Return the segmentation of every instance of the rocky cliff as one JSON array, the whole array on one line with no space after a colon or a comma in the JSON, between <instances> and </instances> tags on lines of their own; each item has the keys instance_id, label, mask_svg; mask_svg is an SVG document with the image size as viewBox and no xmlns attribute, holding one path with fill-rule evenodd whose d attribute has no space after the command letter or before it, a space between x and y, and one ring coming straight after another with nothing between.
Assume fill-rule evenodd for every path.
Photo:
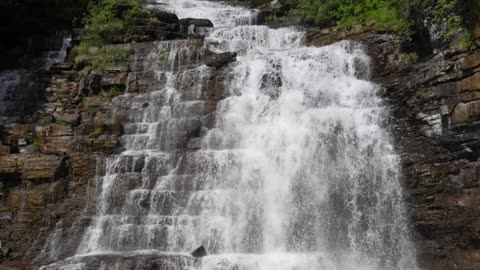
<instances>
[{"instance_id":1,"label":"rocky cliff","mask_svg":"<svg viewBox=\"0 0 480 270\"><path fill-rule=\"evenodd\" d=\"M479 131L480 109L480 47L480 20L471 18L471 39L475 46L471 48L452 48L452 44L444 40L442 46L428 30L436 28L425 23L422 37L414 47L417 51L404 50L405 44L412 41L411 37L372 32L367 28L359 26L346 31L310 28L307 42L313 45L325 45L340 39L353 39L364 43L368 48L372 61L372 79L379 84L381 93L390 108L391 116L388 127L395 138L395 144L402 159L406 197L410 214L410 220L415 239L420 266L426 269L480 269L480 226L479 212L480 198L480 135ZM416 34L423 32L417 29Z\"/></svg>"},{"instance_id":2,"label":"rocky cliff","mask_svg":"<svg viewBox=\"0 0 480 270\"><path fill-rule=\"evenodd\" d=\"M32 269L39 265L74 254L78 238L89 223L91 214L95 211L96 176L102 175L104 156L122 150L122 135L130 134L126 112L130 101L116 97L124 93L136 94L152 91L155 74L142 64L153 47L168 46L169 40L183 40L196 50L202 49L202 27L210 27L207 21L181 21L171 13L154 13L149 22L139 22L107 45L88 48L89 52L97 57L121 51L123 56L101 71L89 70L85 73L84 64L72 52L64 63L54 65L48 72L38 73L42 83L34 92L39 98L20 97L21 115L12 122L0 126L0 180L2 192L2 205L0 211L0 254L3 268ZM403 162L406 196L420 264L427 269L480 269L480 189L479 185L480 175L480 49L453 49L448 46L436 46L430 36L417 42L428 42L416 52L403 49L407 37L384 33L376 33L364 28L354 28L348 31L312 28L308 32L307 43L319 46L344 38L359 40L367 45L372 59L372 77L381 87L381 92L391 111L390 128ZM189 93L186 85L186 98L206 100L211 105L200 114L206 126L217 101L223 97L222 81L225 75L225 64L235 60L235 54L215 54L207 50L202 52L202 61L191 61L191 65L207 64L214 70L205 89L199 93ZM178 148L193 149L200 130L199 126L182 134ZM477 21L472 27L473 39L477 44L480 40L480 25ZM74 40L80 41L82 36L74 34Z\"/></svg>"},{"instance_id":3,"label":"rocky cliff","mask_svg":"<svg viewBox=\"0 0 480 270\"><path fill-rule=\"evenodd\" d=\"M101 70L85 70L85 59L77 57L72 50L64 62L53 65L48 71L33 72L34 76L41 74L41 81L32 81L38 99L26 94L10 96L14 101L3 102L17 109L14 115L7 109L4 114L0 137L0 181L1 185L0 216L0 253L1 269L35 269L39 266L74 254L83 231L91 220L90 216L95 212L96 177L101 176L106 155L116 153L122 149L123 136L136 133L128 123L134 115L131 98L155 90L159 81L154 71L149 68L147 58L152 61L151 65L169 65L168 52L171 46L177 46L185 52L176 56L174 70L180 70L180 65L191 67L205 65L212 70L210 77L204 78L206 86L198 91L187 86L177 86L184 90L183 98L190 101L201 101L207 105L198 112L198 121L185 126L181 133L176 134L177 147L186 151L196 148L202 127L211 125L211 113L216 109L216 102L223 97L222 83L226 64L235 60L235 53L216 54L203 47L202 31L212 26L210 21L199 19L180 20L173 13L150 11L150 19L130 25L124 36L117 36L107 45L88 48L90 55L88 61L105 61L102 57L121 54ZM73 42L77 44L83 40L82 31L76 29L73 33ZM139 109L149 107L149 101L145 98ZM9 90L23 91L21 84ZM127 98L117 99L121 94L128 94Z\"/></svg>"}]
</instances>

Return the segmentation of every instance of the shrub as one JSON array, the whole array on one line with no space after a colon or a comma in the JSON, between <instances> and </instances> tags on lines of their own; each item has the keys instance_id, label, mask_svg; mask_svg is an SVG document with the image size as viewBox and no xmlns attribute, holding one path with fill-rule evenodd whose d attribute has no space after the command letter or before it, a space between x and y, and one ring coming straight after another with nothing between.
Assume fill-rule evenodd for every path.
<instances>
[{"instance_id":1,"label":"shrub","mask_svg":"<svg viewBox=\"0 0 480 270\"><path fill-rule=\"evenodd\" d=\"M404 20L400 14L397 1L389 0L300 0L290 0L294 7L290 14L294 16L300 17L315 24L323 26L330 26L337 25L341 28L347 28L355 24L373 24L376 30L392 31L397 32L403 30L406 25Z\"/></svg>"},{"instance_id":2,"label":"shrub","mask_svg":"<svg viewBox=\"0 0 480 270\"><path fill-rule=\"evenodd\" d=\"M119 87L115 86L111 86L109 90L106 93L107 98L111 99L110 100L117 96L121 95L123 92Z\"/></svg>"},{"instance_id":3,"label":"shrub","mask_svg":"<svg viewBox=\"0 0 480 270\"><path fill-rule=\"evenodd\" d=\"M130 52L122 50L106 50L100 47L108 43L111 38L124 34L128 25L133 21L144 16L147 11L144 8L145 0L103 0L100 4L96 4L95 1L90 2L88 9L88 14L83 21L85 28L80 44L75 47L74 51L76 55L75 60L79 65L82 70L82 74L85 75L94 70L102 74L106 68L114 66L119 62L127 60Z\"/></svg>"},{"instance_id":4,"label":"shrub","mask_svg":"<svg viewBox=\"0 0 480 270\"><path fill-rule=\"evenodd\" d=\"M97 41L103 39L109 35L121 34L125 31L125 27L133 20L144 15L145 11L143 7L146 2L143 0L103 0L100 5L90 1L88 15L84 18L84 22L86 31L87 39L95 40Z\"/></svg>"},{"instance_id":5,"label":"shrub","mask_svg":"<svg viewBox=\"0 0 480 270\"><path fill-rule=\"evenodd\" d=\"M474 48L475 46L473 42L471 40L471 36L469 32L465 30L463 30L453 41L451 45L452 48L457 50L468 51Z\"/></svg>"},{"instance_id":6,"label":"shrub","mask_svg":"<svg viewBox=\"0 0 480 270\"><path fill-rule=\"evenodd\" d=\"M288 14L291 16L298 17L309 23L321 26L337 26L343 29L348 28L355 24L367 24L377 30L395 32L401 32L405 30L413 18L410 16L413 10L424 12L427 11L432 23L440 24L445 20L447 21L449 30L461 28L463 23L462 12L460 12L463 8L466 13L472 13L471 16L480 17L480 2L472 0L467 1L453 0L288 0L293 7Z\"/></svg>"}]
</instances>

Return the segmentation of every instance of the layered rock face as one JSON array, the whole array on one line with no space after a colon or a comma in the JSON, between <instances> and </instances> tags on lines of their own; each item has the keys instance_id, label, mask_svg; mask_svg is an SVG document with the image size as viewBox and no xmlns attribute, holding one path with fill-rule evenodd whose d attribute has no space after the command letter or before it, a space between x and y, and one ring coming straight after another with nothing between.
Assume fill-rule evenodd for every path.
<instances>
[{"instance_id":1,"label":"layered rock face","mask_svg":"<svg viewBox=\"0 0 480 270\"><path fill-rule=\"evenodd\" d=\"M479 115L480 89L479 70L480 64L480 50L467 53L446 50L420 62L402 67L397 71L384 73L378 79L385 88L384 93L391 105L392 115L392 132L396 135L398 148L403 158L403 164L412 224L417 235L419 253L424 256L426 266L430 269L476 269L480 267L479 254L480 226L479 212L480 198L480 162L479 158L480 150Z\"/></svg>"},{"instance_id":2,"label":"layered rock face","mask_svg":"<svg viewBox=\"0 0 480 270\"><path fill-rule=\"evenodd\" d=\"M180 22L175 14L159 11L152 11L160 23L156 25L140 22L124 36L111 41L116 44L92 49L107 52L122 50L128 52L128 58L117 62L114 67L108 67L103 73L95 72L88 74L81 72L81 65L72 61L73 56L63 55L65 62L57 63L43 72L42 83L35 86L35 93L42 97L35 100L23 86L26 80L16 78L8 90L16 95L22 94L18 101L0 112L4 120L0 136L0 179L2 186L0 221L1 260L3 266L18 269L32 269L75 254L84 232L91 224L91 216L97 212L96 197L99 180L105 173L105 164L109 155L120 152L129 142L141 143L145 125L135 125L131 121L140 121L139 117L151 113L151 117L159 116L158 107L154 98L167 82L167 77L158 72L159 67L180 75L187 69L195 69L203 65L208 75L201 78L202 88L194 88L196 82L191 81L192 85L180 85L186 81L171 82L183 91L177 96L187 104L192 104L196 107L190 115L183 115L188 111L180 106L175 107L176 120L158 127L158 131L165 135L153 142L174 152L188 151L198 147L197 137L212 124L217 101L223 97L223 80L225 65L235 60L235 53L216 54L204 48L201 33L205 27L212 27L208 20L195 20L187 22L191 25L199 24L189 30L182 28L186 22ZM146 256L146 264L137 269L143 269L154 262ZM165 263L165 259L157 258L158 263ZM74 36L73 41L80 40L81 36Z\"/></svg>"},{"instance_id":3,"label":"layered rock face","mask_svg":"<svg viewBox=\"0 0 480 270\"><path fill-rule=\"evenodd\" d=\"M135 153L135 146L151 144L173 153L171 165L183 159L180 169L186 172L173 189L192 189L195 161L191 154L199 148L200 137L213 125L217 102L224 98L225 64L235 60L235 53L216 54L203 48L202 33L212 24L208 20L193 18L180 20L172 13L158 11L154 14L159 23L141 22L132 26L125 36L111 37L112 45L91 49L109 52L121 50L129 52L128 59L100 73L81 74L79 66L68 60L38 74L40 86L24 85L25 91L12 94L15 102L3 101L6 107L0 108L0 115L6 120L0 130L0 180L4 183L0 215L1 265L18 269L32 269L74 255L83 236L91 228L97 209L96 200L102 177L114 173L105 171L110 157L130 145L132 153L125 155L114 169L120 171L134 183L143 168L154 171L157 166L155 158L146 161L144 156ZM405 187L412 228L421 265L427 269L480 269L480 187L479 137L480 109L480 53L478 49L468 52L459 50L441 49L420 59L399 51L403 39L395 36L353 31L331 40L329 31L316 31L307 36L311 45L323 45L342 38L359 40L368 45L372 59L374 80L382 86L382 94L390 108L392 117L388 124L403 162ZM172 265L189 266L193 261L184 257L161 257L144 254L141 259L108 255L88 258L83 262L92 267L102 264L130 265L134 269L158 268L167 269ZM142 121L160 117L152 98L168 81L181 90L176 97L181 101L169 119L156 128L160 135L152 140L145 135L152 127ZM203 63L208 75L201 77L190 74L195 80L171 80L157 71L161 69L174 72L178 78L186 75L186 70L197 70ZM139 194L125 205L137 203L145 209L145 202ZM4 82L20 81L24 84L28 79L9 76ZM171 53L176 48L184 48L189 52L184 55ZM474 32L474 41L480 39L477 26ZM112 209L122 207L123 202L111 205ZM115 238L101 240L112 244ZM190 106L186 116L185 106Z\"/></svg>"},{"instance_id":4,"label":"layered rock face","mask_svg":"<svg viewBox=\"0 0 480 270\"><path fill-rule=\"evenodd\" d=\"M480 221L479 217L480 193L480 151L479 114L480 91L480 52L478 48L467 51L445 47L434 48L434 51L419 59L415 53L402 53L400 48L406 39L393 35L372 33L363 29L353 29L348 32L336 33L329 30L321 30L313 29L308 36L308 42L313 45L324 45L339 39L352 39L360 41L368 46L372 60L372 77L382 88L381 92L391 111L389 126L395 138L397 151L402 156L404 182L412 229L416 243L420 264L427 269L476 269L480 268L479 253ZM473 32L472 40L478 40L478 33ZM424 41L429 42L428 31Z\"/></svg>"}]
</instances>

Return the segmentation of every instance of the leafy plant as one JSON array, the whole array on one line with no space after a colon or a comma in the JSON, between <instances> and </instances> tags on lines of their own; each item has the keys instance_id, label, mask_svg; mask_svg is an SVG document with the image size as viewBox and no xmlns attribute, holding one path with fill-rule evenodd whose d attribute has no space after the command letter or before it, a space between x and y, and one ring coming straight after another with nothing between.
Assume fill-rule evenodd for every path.
<instances>
[{"instance_id":1,"label":"leafy plant","mask_svg":"<svg viewBox=\"0 0 480 270\"><path fill-rule=\"evenodd\" d=\"M457 36L452 43L451 46L454 49L467 51L473 49L475 46L473 42L471 40L471 36L469 32L465 30Z\"/></svg>"},{"instance_id":2,"label":"leafy plant","mask_svg":"<svg viewBox=\"0 0 480 270\"><path fill-rule=\"evenodd\" d=\"M85 39L99 41L114 35L121 34L124 32L127 25L134 20L141 17L145 12L144 6L146 2L143 0L103 0L99 5L94 2L90 2L88 10L88 14L84 19L85 27L87 38Z\"/></svg>"},{"instance_id":3,"label":"leafy plant","mask_svg":"<svg viewBox=\"0 0 480 270\"><path fill-rule=\"evenodd\" d=\"M103 73L106 68L114 66L119 62L127 60L131 52L124 50L108 50L101 46L111 43L112 39L121 35L125 34L128 25L136 20L146 16L145 0L103 0L99 5L94 1L90 2L87 15L83 21L85 28L80 44L75 47L74 51L76 55L75 61L81 69L81 72L84 76L92 71Z\"/></svg>"},{"instance_id":4,"label":"leafy plant","mask_svg":"<svg viewBox=\"0 0 480 270\"><path fill-rule=\"evenodd\" d=\"M107 98L111 99L110 100L117 96L118 96L124 93L123 92L118 86L111 86L109 90L106 93Z\"/></svg>"}]
</instances>

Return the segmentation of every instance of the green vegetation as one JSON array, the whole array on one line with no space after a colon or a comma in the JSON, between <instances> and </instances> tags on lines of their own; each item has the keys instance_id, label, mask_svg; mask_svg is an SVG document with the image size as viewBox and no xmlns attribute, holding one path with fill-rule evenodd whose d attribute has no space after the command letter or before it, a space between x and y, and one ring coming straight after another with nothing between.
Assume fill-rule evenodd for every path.
<instances>
[{"instance_id":1,"label":"green vegetation","mask_svg":"<svg viewBox=\"0 0 480 270\"><path fill-rule=\"evenodd\" d=\"M88 14L83 21L85 28L80 44L73 49L76 55L75 60L79 65L82 70L81 73L85 75L93 71L103 73L108 67L112 67L121 62L127 61L131 53L130 51L117 49L107 49L103 46L113 42L111 41L126 33L128 25L132 24L135 21L147 17L147 10L144 8L145 0L103 0L100 5L95 4L95 1L91 2L88 8Z\"/></svg>"},{"instance_id":2,"label":"green vegetation","mask_svg":"<svg viewBox=\"0 0 480 270\"><path fill-rule=\"evenodd\" d=\"M475 45L474 44L471 40L471 36L469 32L464 29L463 30L453 41L451 45L452 48L457 50L470 51L468 50L474 49Z\"/></svg>"},{"instance_id":3,"label":"green vegetation","mask_svg":"<svg viewBox=\"0 0 480 270\"><path fill-rule=\"evenodd\" d=\"M115 86L111 86L107 92L106 93L107 98L111 99L110 100L117 96L118 96L122 94L123 94L123 92L119 87Z\"/></svg>"},{"instance_id":4,"label":"green vegetation","mask_svg":"<svg viewBox=\"0 0 480 270\"><path fill-rule=\"evenodd\" d=\"M96 128L91 132L90 132L89 136L93 138L97 138L103 134L103 129L101 128Z\"/></svg>"},{"instance_id":5,"label":"green vegetation","mask_svg":"<svg viewBox=\"0 0 480 270\"><path fill-rule=\"evenodd\" d=\"M450 33L454 33L457 30L462 27L463 19L460 12L463 8L466 13L473 13L480 14L480 5L477 0L470 3L464 3L458 0L289 0L293 7L289 12L289 16L300 18L307 22L322 26L336 26L341 29L345 29L357 24L366 25L370 28L378 31L399 32L405 31L411 22L411 13L414 9L423 13L428 12L428 17L432 23L441 24L446 20Z\"/></svg>"},{"instance_id":6,"label":"green vegetation","mask_svg":"<svg viewBox=\"0 0 480 270\"><path fill-rule=\"evenodd\" d=\"M76 54L75 61L81 69L81 74L86 75L92 71L95 71L99 73L104 73L107 68L116 66L120 63L127 61L131 53L130 51L124 50L107 50L103 47L100 47L88 46L89 42L82 42L79 46L75 47L75 52Z\"/></svg>"},{"instance_id":7,"label":"green vegetation","mask_svg":"<svg viewBox=\"0 0 480 270\"><path fill-rule=\"evenodd\" d=\"M336 25L343 29L350 27L355 24L365 24L373 26L377 30L392 31L397 32L405 29L406 23L400 12L400 5L398 1L390 0L290 0L294 7L290 12L290 16L300 17L312 23L323 26L331 26Z\"/></svg>"},{"instance_id":8,"label":"green vegetation","mask_svg":"<svg viewBox=\"0 0 480 270\"><path fill-rule=\"evenodd\" d=\"M126 26L138 19L147 17L147 10L144 9L145 1L143 0L103 0L98 6L95 2L91 2L88 9L88 15L84 18L85 30L85 39L89 42L97 43L94 45L103 45L102 42L109 39L113 36L125 33L126 29Z\"/></svg>"}]
</instances>

